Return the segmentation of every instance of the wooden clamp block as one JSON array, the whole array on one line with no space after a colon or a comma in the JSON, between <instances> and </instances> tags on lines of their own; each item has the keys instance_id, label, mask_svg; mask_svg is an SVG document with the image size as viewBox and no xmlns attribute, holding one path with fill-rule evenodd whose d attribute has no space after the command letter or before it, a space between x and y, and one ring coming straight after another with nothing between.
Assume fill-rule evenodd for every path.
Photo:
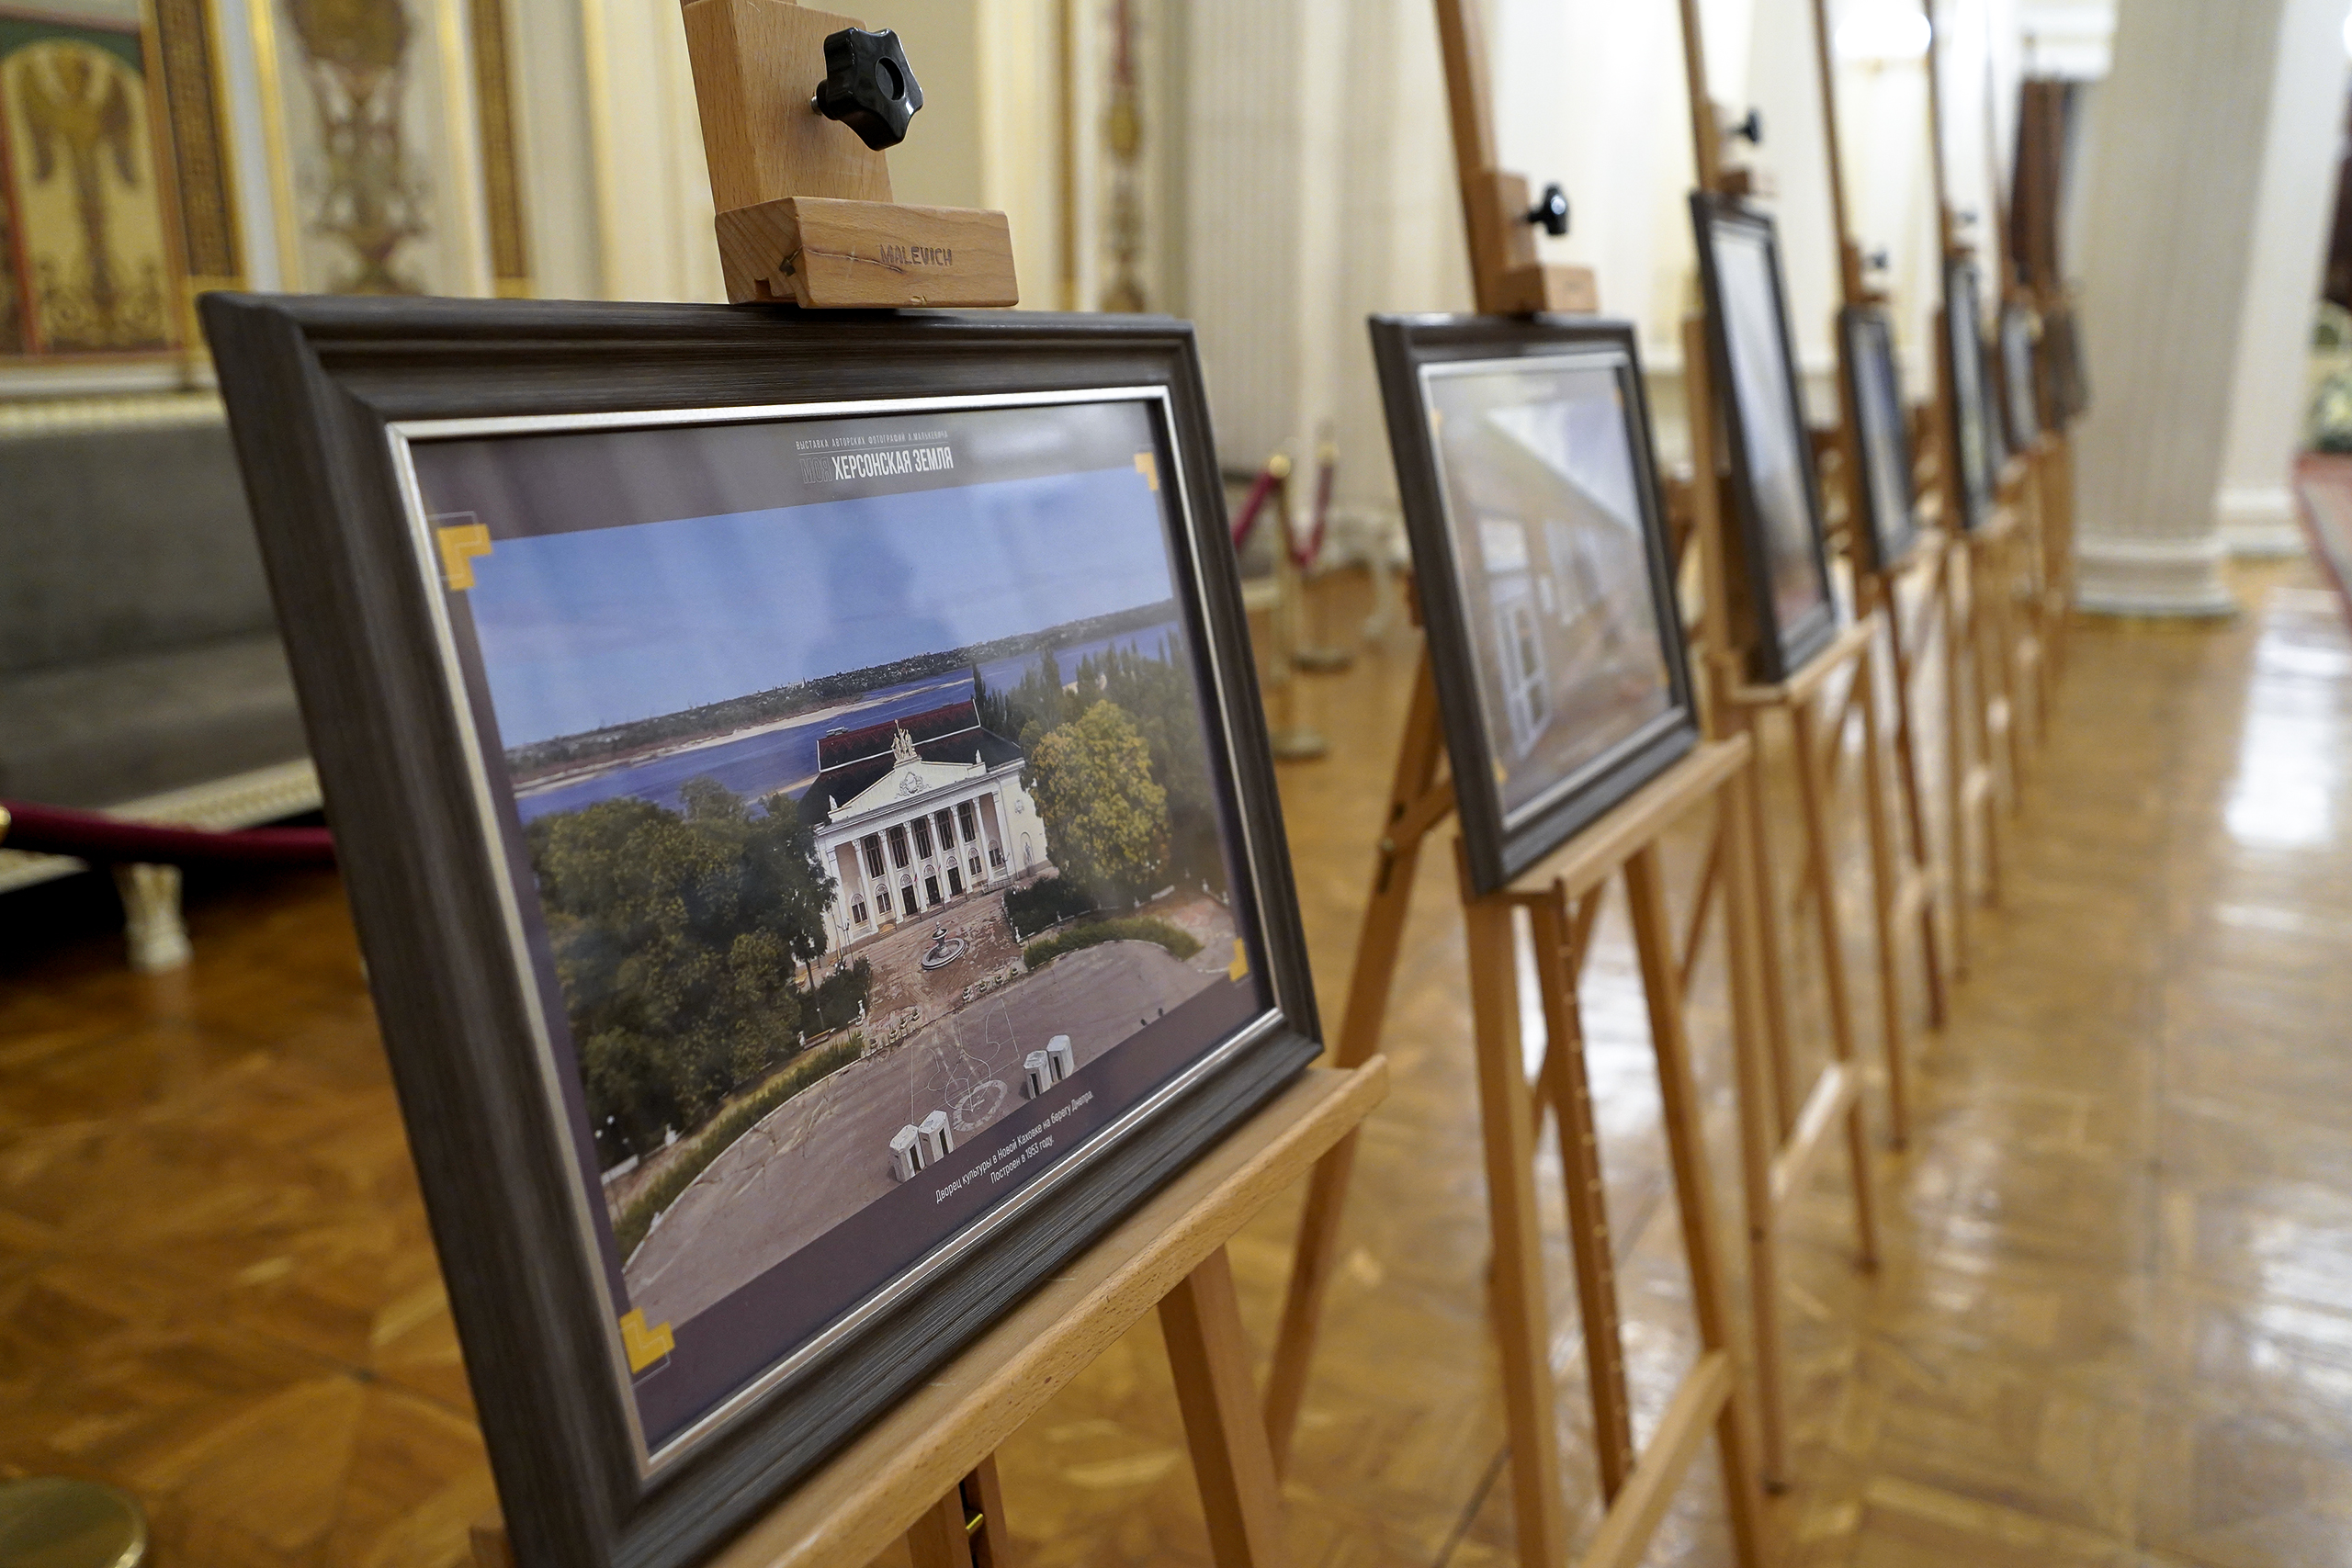
<instances>
[{"instance_id":1,"label":"wooden clamp block","mask_svg":"<svg viewBox=\"0 0 2352 1568\"><path fill-rule=\"evenodd\" d=\"M684 16L717 215L717 237L729 299L734 302L785 301L815 308L1013 306L1018 292L1007 220L1001 211L898 205L892 200L886 155L866 147L854 131L813 111L812 97L825 77L824 38L860 21L780 0L684 0Z\"/></svg>"},{"instance_id":2,"label":"wooden clamp block","mask_svg":"<svg viewBox=\"0 0 2352 1568\"><path fill-rule=\"evenodd\" d=\"M1489 169L1464 186L1479 309L1490 314L1518 314L1542 311L1591 313L1599 310L1594 273L1588 267L1544 264L1538 259L1533 231L1524 217L1532 201L1529 181L1520 175Z\"/></svg>"}]
</instances>

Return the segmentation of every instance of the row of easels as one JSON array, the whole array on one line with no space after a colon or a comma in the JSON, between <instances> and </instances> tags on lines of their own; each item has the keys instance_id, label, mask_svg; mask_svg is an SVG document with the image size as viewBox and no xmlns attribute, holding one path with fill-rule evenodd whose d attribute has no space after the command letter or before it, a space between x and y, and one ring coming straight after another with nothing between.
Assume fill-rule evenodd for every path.
<instances>
[{"instance_id":1,"label":"row of easels","mask_svg":"<svg viewBox=\"0 0 2352 1568\"><path fill-rule=\"evenodd\" d=\"M1853 552L1853 622L1802 671L1777 684L1754 683L1727 623L1729 551L1702 321L1690 320L1682 344L1694 462L1688 539L1697 547L1702 604L1691 631L1705 682L1708 746L1565 847L1544 872L1491 895L1462 887L1495 1263L1494 1299L1522 1560L1566 1562L1544 1280L1535 1264L1534 1145L1545 1110L1557 1118L1601 1490L1610 1506L1586 1562L1637 1559L1670 1491L1712 1425L1720 1438L1734 1533L1743 1562L1756 1561L1758 1519L1740 1408L1752 1404L1761 1481L1787 1478L1777 1238L1786 1204L1832 1143L1846 1144L1860 1266L1877 1256L1871 1146L1838 897L1834 801L1848 736L1857 721L1891 1142L1908 1135L1910 1031L1902 958L1915 942L1928 1023L1940 1027L1947 1001L1943 924L1951 926L1954 967L1966 964L1965 855L1938 863L1914 704L1923 653L1942 631L1953 828L1975 812L1996 894L1999 849L1992 766L2004 763L2013 803L2022 731L2009 717L2029 683L2040 722L2063 603L2047 514L2064 437L2049 438L2005 480L2002 521L1953 538L1930 528L1905 560L1875 571ZM1646 1450L1635 1451L1627 1417L1612 1261L1584 1069L1576 985L1605 884L1623 874L1647 1000L1703 1351ZM1336 1058L1342 1068L1376 1049L1422 842L1453 811L1435 685L1425 660L1417 678L1372 877ZM1711 908L1724 914L1754 1362L1752 1384L1724 1359L1724 1298L1680 1021ZM1479 309L1498 315L1560 305L1530 292L1532 245L1515 209L1529 183L1495 168L1476 12L1469 0L1437 0ZM1299 1412L1354 1155L1348 1138L1317 1167L1304 1216L1267 1397L1274 1455L1282 1462ZM1762 772L1767 725L1787 728L1801 906L1809 895L1826 1011L1825 1066L1800 1085L1781 935L1788 911L1773 872ZM1714 829L1679 942L1665 912L1657 844L1668 826L1712 803ZM1693 129L1702 181L1711 190L1746 187L1722 155L1723 118L1706 98L1694 0L1684 1ZM1524 1076L1514 977L1519 915L1532 931L1548 1051L1533 1083ZM1842 193L1838 204L1841 284L1860 297L1860 251L1846 234ZM1844 434L1849 477L1860 471L1850 409ZM2018 590L2018 562L2033 563L2031 592ZM2021 606L2032 633L2011 626Z\"/></svg>"}]
</instances>

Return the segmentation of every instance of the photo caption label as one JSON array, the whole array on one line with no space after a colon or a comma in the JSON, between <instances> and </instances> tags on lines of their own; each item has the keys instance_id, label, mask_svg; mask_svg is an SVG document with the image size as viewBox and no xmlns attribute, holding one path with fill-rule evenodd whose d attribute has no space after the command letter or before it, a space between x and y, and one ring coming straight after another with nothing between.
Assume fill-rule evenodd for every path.
<instances>
[{"instance_id":1,"label":"photo caption label","mask_svg":"<svg viewBox=\"0 0 2352 1568\"><path fill-rule=\"evenodd\" d=\"M942 1201L970 1185L985 1172L991 1185L1009 1178L1056 1145L1048 1130L1095 1099L1091 1089L1054 1111L1040 1123L1023 1131L971 1166L947 1185L934 1190L934 1203Z\"/></svg>"}]
</instances>

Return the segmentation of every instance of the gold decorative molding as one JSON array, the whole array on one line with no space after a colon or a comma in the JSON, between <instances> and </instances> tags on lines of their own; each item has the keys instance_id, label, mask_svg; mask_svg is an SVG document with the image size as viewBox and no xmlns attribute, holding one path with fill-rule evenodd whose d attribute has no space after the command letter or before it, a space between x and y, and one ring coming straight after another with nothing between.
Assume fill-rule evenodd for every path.
<instances>
[{"instance_id":1,"label":"gold decorative molding","mask_svg":"<svg viewBox=\"0 0 2352 1568\"><path fill-rule=\"evenodd\" d=\"M469 10L485 211L493 289L499 298L526 298L532 295L526 222L513 109L513 83L505 0L471 0Z\"/></svg>"},{"instance_id":2,"label":"gold decorative molding","mask_svg":"<svg viewBox=\"0 0 2352 1568\"><path fill-rule=\"evenodd\" d=\"M152 60L162 111L156 118L159 159L175 172L180 253L190 292L243 287L244 268L238 231L235 186L222 108L225 100L214 13L208 0L148 0Z\"/></svg>"}]
</instances>

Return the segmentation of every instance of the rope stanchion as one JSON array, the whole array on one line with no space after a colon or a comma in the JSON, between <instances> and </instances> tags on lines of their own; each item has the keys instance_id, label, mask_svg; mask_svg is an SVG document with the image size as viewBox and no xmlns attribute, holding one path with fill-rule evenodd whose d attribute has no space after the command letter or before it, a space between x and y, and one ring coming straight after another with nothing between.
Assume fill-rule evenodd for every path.
<instances>
[{"instance_id":1,"label":"rope stanchion","mask_svg":"<svg viewBox=\"0 0 2352 1568\"><path fill-rule=\"evenodd\" d=\"M0 802L0 845L20 852L70 856L92 862L173 864L234 863L293 865L328 865L335 861L332 834L326 828L283 828L222 831L130 821L94 812L15 801Z\"/></svg>"},{"instance_id":2,"label":"rope stanchion","mask_svg":"<svg viewBox=\"0 0 2352 1568\"><path fill-rule=\"evenodd\" d=\"M1255 528L1259 516L1269 499L1276 499L1277 489L1288 477L1290 466L1285 455L1275 453L1257 475L1240 507L1234 516L1231 526L1233 544L1237 553L1245 547Z\"/></svg>"}]
</instances>

